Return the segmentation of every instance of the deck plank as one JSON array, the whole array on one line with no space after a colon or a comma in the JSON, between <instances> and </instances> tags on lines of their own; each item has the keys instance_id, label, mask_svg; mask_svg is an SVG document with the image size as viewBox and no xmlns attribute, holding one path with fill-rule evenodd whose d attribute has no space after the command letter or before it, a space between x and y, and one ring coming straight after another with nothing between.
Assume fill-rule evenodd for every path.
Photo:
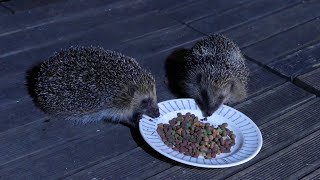
<instances>
[{"instance_id":1,"label":"deck plank","mask_svg":"<svg viewBox=\"0 0 320 180\"><path fill-rule=\"evenodd\" d=\"M192 22L205 17L208 16L216 15L235 8L240 6L241 7L246 4L251 3L247 0L236 0L229 2L221 0L218 0L213 3L209 0L198 0L180 7L178 8L171 8L164 10L165 13L183 23L188 24ZM201 9L201 11L198 10Z\"/></svg>"},{"instance_id":2,"label":"deck plank","mask_svg":"<svg viewBox=\"0 0 320 180\"><path fill-rule=\"evenodd\" d=\"M301 169L302 169L311 165L311 168L309 172L311 172L320 166L320 159L319 152L315 150L320 148L320 129L286 148L267 158L251 166L245 170L238 173L226 179L230 180L243 179L255 179L258 177L267 177L271 179L292 179L290 178L299 179L304 175L295 173ZM306 154L306 146L309 150ZM305 169L304 173L309 173Z\"/></svg>"},{"instance_id":3,"label":"deck plank","mask_svg":"<svg viewBox=\"0 0 320 180\"><path fill-rule=\"evenodd\" d=\"M67 179L73 180L90 179L96 178L97 179L104 179L102 178L111 179L144 179L154 174L158 173L171 167L172 165L164 160L166 158L160 154L155 157L151 156L142 149L138 147L128 152L121 154L121 155L103 162L97 165L80 172L69 177ZM134 163L134 166L131 165Z\"/></svg>"},{"instance_id":4,"label":"deck plank","mask_svg":"<svg viewBox=\"0 0 320 180\"><path fill-rule=\"evenodd\" d=\"M54 179L63 177L76 172L80 169L92 166L106 159L111 158L137 147L137 145L131 136L130 130L122 125L114 125L110 131L105 131L101 130L101 132L78 139L64 144L51 149L46 149L40 154L33 154L16 162L8 163L0 169L1 177L7 179Z\"/></svg>"},{"instance_id":5,"label":"deck plank","mask_svg":"<svg viewBox=\"0 0 320 180\"><path fill-rule=\"evenodd\" d=\"M302 87L313 93L317 94L317 96L320 96L320 68L319 68L315 70L305 74L298 77L295 82L297 85Z\"/></svg>"},{"instance_id":6,"label":"deck plank","mask_svg":"<svg viewBox=\"0 0 320 180\"><path fill-rule=\"evenodd\" d=\"M19 13L17 12L23 11L30 10L34 8L46 6L51 4L55 4L60 2L63 0L52 0L40 1L26 0L20 1L8 0L10 1L1 2L6 6L14 11L14 13Z\"/></svg>"},{"instance_id":7,"label":"deck plank","mask_svg":"<svg viewBox=\"0 0 320 180\"><path fill-rule=\"evenodd\" d=\"M316 68L320 67L320 43L313 45L298 51L285 57L284 58L273 63L268 64L267 67L271 69L276 73L281 75L291 80L292 81L294 81L297 76L299 76L316 69Z\"/></svg>"},{"instance_id":8,"label":"deck plank","mask_svg":"<svg viewBox=\"0 0 320 180\"><path fill-rule=\"evenodd\" d=\"M61 3L52 4L39 8L35 8L27 11L19 12L12 16L0 17L0 36L2 36L15 33L29 29L58 22L76 20L88 16L96 16L100 14L109 14L113 16L117 14L124 18L128 18L128 15L137 15L149 11L172 7L178 7L190 3L191 0L186 1L182 0L171 1L169 0L158 1L152 0L137 1L123 0L118 1L114 0L109 0L105 1L97 0L84 1L80 0L68 0ZM118 9L127 9L127 7L132 8L130 12L123 11L119 13ZM108 20L112 20L110 17ZM11 22L15 22L14 24Z\"/></svg>"},{"instance_id":9,"label":"deck plank","mask_svg":"<svg viewBox=\"0 0 320 180\"><path fill-rule=\"evenodd\" d=\"M276 87L275 87L264 93L258 96L252 98L234 107L240 111L245 114L253 120L257 125L261 125L277 117L281 114L283 114L290 110L291 110L297 107L315 97L315 95L311 94L296 86L289 82L288 82ZM264 103L263 107L259 106Z\"/></svg>"},{"instance_id":10,"label":"deck plank","mask_svg":"<svg viewBox=\"0 0 320 180\"><path fill-rule=\"evenodd\" d=\"M274 62L281 59L283 56L294 53L300 49L319 41L320 39L319 35L320 31L320 18L317 18L296 27L285 32L276 35L260 42L247 47L247 48L243 49L244 54L245 54L253 60L261 64L265 65L269 63Z\"/></svg>"},{"instance_id":11,"label":"deck plank","mask_svg":"<svg viewBox=\"0 0 320 180\"><path fill-rule=\"evenodd\" d=\"M143 35L147 33L172 26L177 24L177 22L166 16L160 14L155 11L148 12L141 12L141 14L137 14L136 9L130 7L120 8L117 13L112 14L107 12L94 16L88 16L73 20L75 19L50 24L30 29L9 35L0 37L0 42L16 42L5 45L0 43L0 58L4 58L11 55L31 49L43 46L42 44L54 44L69 39L66 37L78 38L78 39L82 38L89 39L91 34L96 34L96 38L98 37L109 36L105 39L110 45L115 44L119 44L121 41ZM133 14L136 16L128 16L121 15L124 10L129 14ZM148 23L146 27L137 25L137 24ZM110 20L106 21L103 17L109 16ZM131 29L131 31L127 31L127 29Z\"/></svg>"},{"instance_id":12,"label":"deck plank","mask_svg":"<svg viewBox=\"0 0 320 180\"><path fill-rule=\"evenodd\" d=\"M320 2L316 0L308 1L302 3L298 3L291 7L291 6L280 11L277 11L274 13L249 22L237 27L231 29L222 33L234 40L239 46L244 47L248 46L268 38L280 33L311 20L315 18L320 16L320 12L316 9L320 8Z\"/></svg>"},{"instance_id":13,"label":"deck plank","mask_svg":"<svg viewBox=\"0 0 320 180\"><path fill-rule=\"evenodd\" d=\"M199 31L206 34L211 34L217 32L221 32L221 29L224 30L234 28L240 21L242 25L247 22L259 19L260 21L260 18L269 14L272 14L279 11L279 9L288 8L294 5L299 4L300 0L286 0L282 1L270 0L254 1L250 3L246 3L245 5L234 8L228 11L224 12L195 21L189 24L190 26ZM247 28L245 32L249 31Z\"/></svg>"},{"instance_id":14,"label":"deck plank","mask_svg":"<svg viewBox=\"0 0 320 180\"><path fill-rule=\"evenodd\" d=\"M301 179L303 180L319 180L320 178L320 168L318 168L318 169L306 176Z\"/></svg>"}]
</instances>

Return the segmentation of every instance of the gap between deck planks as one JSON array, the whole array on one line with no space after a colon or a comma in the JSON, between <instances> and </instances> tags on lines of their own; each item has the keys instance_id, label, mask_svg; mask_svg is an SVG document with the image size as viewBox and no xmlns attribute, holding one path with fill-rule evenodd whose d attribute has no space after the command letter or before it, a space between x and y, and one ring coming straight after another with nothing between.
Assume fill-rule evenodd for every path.
<instances>
[{"instance_id":1,"label":"gap between deck planks","mask_svg":"<svg viewBox=\"0 0 320 180\"><path fill-rule=\"evenodd\" d=\"M298 77L295 82L295 84L296 84L315 94L318 96L320 96L320 68L319 68L315 70Z\"/></svg>"}]
</instances>

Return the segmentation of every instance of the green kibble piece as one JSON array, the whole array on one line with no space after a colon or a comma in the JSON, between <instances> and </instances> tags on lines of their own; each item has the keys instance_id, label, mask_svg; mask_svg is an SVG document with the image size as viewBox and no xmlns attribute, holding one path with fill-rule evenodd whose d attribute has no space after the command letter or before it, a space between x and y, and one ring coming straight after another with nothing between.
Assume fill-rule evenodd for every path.
<instances>
[{"instance_id":1,"label":"green kibble piece","mask_svg":"<svg viewBox=\"0 0 320 180\"><path fill-rule=\"evenodd\" d=\"M204 128L203 132L206 136L208 133Z\"/></svg>"},{"instance_id":2,"label":"green kibble piece","mask_svg":"<svg viewBox=\"0 0 320 180\"><path fill-rule=\"evenodd\" d=\"M212 131L208 131L207 134L210 135L212 134Z\"/></svg>"},{"instance_id":3,"label":"green kibble piece","mask_svg":"<svg viewBox=\"0 0 320 180\"><path fill-rule=\"evenodd\" d=\"M177 133L174 131L172 131L171 134L174 135Z\"/></svg>"},{"instance_id":4,"label":"green kibble piece","mask_svg":"<svg viewBox=\"0 0 320 180\"><path fill-rule=\"evenodd\" d=\"M176 145L176 142L171 142L171 144Z\"/></svg>"},{"instance_id":5,"label":"green kibble piece","mask_svg":"<svg viewBox=\"0 0 320 180\"><path fill-rule=\"evenodd\" d=\"M220 126L216 131L219 132L220 135L222 133L222 129L221 131Z\"/></svg>"},{"instance_id":6,"label":"green kibble piece","mask_svg":"<svg viewBox=\"0 0 320 180\"><path fill-rule=\"evenodd\" d=\"M220 151L220 149L219 145L216 149L216 153L219 149Z\"/></svg>"},{"instance_id":7,"label":"green kibble piece","mask_svg":"<svg viewBox=\"0 0 320 180\"><path fill-rule=\"evenodd\" d=\"M236 137L235 133L234 135L233 133L231 136L232 139L235 139Z\"/></svg>"},{"instance_id":8,"label":"green kibble piece","mask_svg":"<svg viewBox=\"0 0 320 180\"><path fill-rule=\"evenodd\" d=\"M191 127L191 123L189 122L185 125L187 125L187 127Z\"/></svg>"}]
</instances>

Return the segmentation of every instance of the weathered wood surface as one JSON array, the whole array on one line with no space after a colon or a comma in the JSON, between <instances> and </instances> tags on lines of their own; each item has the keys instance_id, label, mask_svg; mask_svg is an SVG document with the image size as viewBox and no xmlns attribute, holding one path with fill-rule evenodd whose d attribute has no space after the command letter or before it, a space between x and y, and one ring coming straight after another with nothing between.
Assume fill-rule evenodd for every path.
<instances>
[{"instance_id":1,"label":"weathered wood surface","mask_svg":"<svg viewBox=\"0 0 320 180\"><path fill-rule=\"evenodd\" d=\"M193 179L197 178L234 179L258 179L263 176L273 179L319 179L320 160L318 151L306 151L304 147L311 149L320 149L319 136L320 125L319 119L320 101L317 97L320 93L320 53L320 0L260 0L254 1L242 0L226 1L222 0L176 1L166 0L162 1L150 0L135 1L123 0L118 1L112 0L104 1L100 0L84 1L80 0L20 1L0 1L0 3L13 10L14 14L0 5L0 179L147 179ZM190 47L198 40L211 33L221 33L231 38L238 44L247 60L247 64L250 70L248 94L248 98L232 106L249 116L259 127L263 135L263 146L260 153L252 160L242 165L224 169L206 169L187 166L173 161L159 154L145 143L138 131L119 124L105 123L82 125L75 125L63 121L51 120L33 104L26 87L26 72L36 64L44 60L60 49L75 45L98 45L108 49L116 50L133 57L155 76L156 82L158 101L162 101L175 98L163 82L165 78L164 63L167 57L176 49Z\"/></svg>"}]
</instances>

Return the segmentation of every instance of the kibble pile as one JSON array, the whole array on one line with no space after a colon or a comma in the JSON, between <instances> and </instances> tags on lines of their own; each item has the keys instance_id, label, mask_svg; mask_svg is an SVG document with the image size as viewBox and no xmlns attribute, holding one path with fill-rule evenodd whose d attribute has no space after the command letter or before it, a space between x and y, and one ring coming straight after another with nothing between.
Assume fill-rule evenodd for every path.
<instances>
[{"instance_id":1,"label":"kibble pile","mask_svg":"<svg viewBox=\"0 0 320 180\"><path fill-rule=\"evenodd\" d=\"M193 114L187 113L183 115L179 113L176 115L179 117L171 119L167 125L162 123L158 124L157 131L161 138L164 143L168 146L174 150L184 154L184 155L191 156L197 158L200 156L202 156L208 159L215 158L217 154L230 152L231 147L235 145L235 141L236 135L231 131L227 128L228 124L224 123L216 128L208 123L203 123L199 121L208 121L206 118L200 120Z\"/></svg>"}]
</instances>

